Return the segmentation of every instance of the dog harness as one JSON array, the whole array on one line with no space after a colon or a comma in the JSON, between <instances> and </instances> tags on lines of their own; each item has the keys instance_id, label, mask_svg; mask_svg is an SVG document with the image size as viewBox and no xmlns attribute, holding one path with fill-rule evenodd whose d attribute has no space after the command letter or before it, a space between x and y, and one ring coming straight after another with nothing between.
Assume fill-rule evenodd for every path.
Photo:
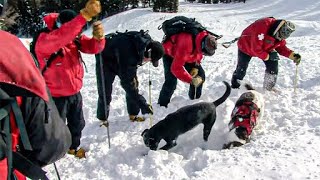
<instances>
[{"instance_id":1,"label":"dog harness","mask_svg":"<svg viewBox=\"0 0 320 180\"><path fill-rule=\"evenodd\" d=\"M231 120L229 124L229 127L230 131L235 128L243 126L242 127L246 128L248 135L249 136L250 136L254 127L255 127L257 118L259 114L260 110L256 104L250 101L251 102L243 102L237 103L236 107L233 110L231 116Z\"/></svg>"}]
</instances>

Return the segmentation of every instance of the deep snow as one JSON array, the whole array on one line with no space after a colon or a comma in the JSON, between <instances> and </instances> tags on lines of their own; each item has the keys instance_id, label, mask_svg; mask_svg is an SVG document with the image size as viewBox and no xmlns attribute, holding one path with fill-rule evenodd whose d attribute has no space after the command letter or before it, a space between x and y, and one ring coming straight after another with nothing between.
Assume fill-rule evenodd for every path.
<instances>
[{"instance_id":1,"label":"deep snow","mask_svg":"<svg viewBox=\"0 0 320 180\"><path fill-rule=\"evenodd\" d=\"M88 150L86 159L78 160L68 154L56 163L60 173L61 179L161 179L309 179L320 179L320 139L320 105L319 101L320 79L317 73L320 69L318 58L320 54L320 23L319 19L320 11L320 0L249 0L245 3L239 3L208 5L194 3L192 4L181 2L178 13L153 13L150 8L142 9L135 9L106 18L103 22L106 34L112 32L130 30L149 30L152 37L156 40L161 41L163 33L156 28L165 20L177 15L194 17L210 30L224 36L219 42L229 41L240 35L243 29L258 18L272 16L293 21L298 29L287 41L288 47L300 53L303 59L298 68L298 79L297 92L294 93L295 64L290 60L282 56L279 65L279 75L276 88L281 92L263 92L262 87L264 72L264 63L259 59L253 57L244 80L253 84L259 92L263 93L266 100L266 108L264 118L254 131L251 142L241 147L228 150L221 150L222 146L226 141L228 132L227 126L235 102L244 90L233 90L228 100L217 108L217 119L207 143L202 140L202 124L178 138L178 146L168 151L150 151L144 144L140 135L143 130L150 127L150 121L139 123L133 123L129 121L126 109L124 90L120 86L118 77L114 84L113 97L109 119L110 123L111 149L108 148L107 129L99 126L99 121L95 118L96 110L97 94L94 55L82 55L89 71L85 75L82 92L84 103L84 113L86 120L86 126L83 132L82 147ZM230 48L226 49L220 45L214 57L205 57L202 64L206 72L206 80L203 90L202 97L198 100L189 100L187 93L189 85L180 82L167 109L156 104L161 87L164 80L162 62L158 68L150 67L152 83L152 103L154 108L153 125L170 113L185 105L203 101L213 101L221 96L225 89L221 81L225 80L229 82L236 65L237 47L234 43ZM148 101L149 64L139 68L138 75L140 86L140 91ZM53 165L45 167L50 179L57 179ZM87 30L86 34L91 35L91 30Z\"/></svg>"}]
</instances>

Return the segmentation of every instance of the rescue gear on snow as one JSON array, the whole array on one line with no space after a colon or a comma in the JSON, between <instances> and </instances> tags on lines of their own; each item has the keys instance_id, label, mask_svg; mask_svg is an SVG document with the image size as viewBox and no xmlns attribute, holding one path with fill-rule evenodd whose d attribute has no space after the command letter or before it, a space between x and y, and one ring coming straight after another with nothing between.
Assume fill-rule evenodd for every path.
<instances>
[{"instance_id":1,"label":"rescue gear on snow","mask_svg":"<svg viewBox=\"0 0 320 180\"><path fill-rule=\"evenodd\" d=\"M111 148L110 136L109 127L108 117L109 115L109 106L107 102L106 94L105 79L103 64L103 60L100 52L96 55L96 59L99 63L100 66L98 67L100 70L100 74L97 74L97 76L100 76L102 85L102 90L104 113L105 118L104 123L103 121L100 125L101 128L103 126L107 128L107 133L109 149Z\"/></svg>"},{"instance_id":2,"label":"rescue gear on snow","mask_svg":"<svg viewBox=\"0 0 320 180\"><path fill-rule=\"evenodd\" d=\"M296 65L295 72L294 86L294 93L296 93L297 84L298 78L298 65Z\"/></svg>"}]
</instances>

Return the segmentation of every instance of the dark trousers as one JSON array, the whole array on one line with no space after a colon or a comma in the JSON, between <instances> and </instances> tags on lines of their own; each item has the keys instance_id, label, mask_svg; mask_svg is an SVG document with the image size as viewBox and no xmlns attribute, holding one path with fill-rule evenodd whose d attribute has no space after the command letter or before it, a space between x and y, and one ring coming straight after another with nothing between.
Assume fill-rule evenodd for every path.
<instances>
[{"instance_id":1,"label":"dark trousers","mask_svg":"<svg viewBox=\"0 0 320 180\"><path fill-rule=\"evenodd\" d=\"M72 143L70 147L70 149L77 149L79 146L83 128L85 127L85 122L83 114L83 110L82 106L83 106L81 93L80 92L76 94L71 96L61 97L53 97L53 99L55 103L61 117L65 122L67 119L67 125L71 133L72 139Z\"/></svg>"},{"instance_id":2,"label":"dark trousers","mask_svg":"<svg viewBox=\"0 0 320 180\"><path fill-rule=\"evenodd\" d=\"M250 61L252 57L246 54L239 50L238 51L238 61L236 69L233 74L232 80L232 84L236 83L236 80L243 80L244 76L245 77L248 66ZM268 61L263 61L265 64L266 70L265 68L265 73L268 74L277 75L278 73L278 61L266 60Z\"/></svg>"},{"instance_id":3,"label":"dark trousers","mask_svg":"<svg viewBox=\"0 0 320 180\"><path fill-rule=\"evenodd\" d=\"M160 92L158 103L161 106L165 106L167 107L174 92L176 88L177 83L177 79L172 73L170 69L172 64L173 60L170 56L165 55L163 58L165 81ZM202 88L203 84L201 84L195 91L195 86L194 86L190 84L189 91L188 95L190 99L196 99L200 98L202 92ZM205 73L201 65L195 65L195 63L186 63L184 66L187 71L190 72L192 68L197 68L198 70L198 74L204 81L205 79ZM195 96L195 92L196 90L196 94Z\"/></svg>"},{"instance_id":4,"label":"dark trousers","mask_svg":"<svg viewBox=\"0 0 320 180\"><path fill-rule=\"evenodd\" d=\"M103 73L105 89L105 93L103 93L103 88L101 75L100 66L100 61L96 61L96 71L97 79L98 95L97 114L97 118L100 120L107 120L109 115L110 108L110 104L112 99L112 93L113 83L117 74L113 69L106 65L103 66ZM129 115L138 115L139 111L140 111L140 107L137 103L137 102L133 100L126 94L127 112L128 110ZM138 88L138 84L137 77L136 78L136 88ZM106 109L105 107L104 98L103 100L104 95L106 99Z\"/></svg>"}]
</instances>

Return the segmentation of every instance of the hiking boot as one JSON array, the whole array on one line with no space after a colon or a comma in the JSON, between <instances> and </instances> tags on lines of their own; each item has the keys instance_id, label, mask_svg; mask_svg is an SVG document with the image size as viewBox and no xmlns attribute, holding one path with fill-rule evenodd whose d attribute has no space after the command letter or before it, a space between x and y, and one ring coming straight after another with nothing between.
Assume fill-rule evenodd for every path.
<instances>
[{"instance_id":1,"label":"hiking boot","mask_svg":"<svg viewBox=\"0 0 320 180\"><path fill-rule=\"evenodd\" d=\"M231 88L235 89L239 89L240 85L240 80L239 80L234 77L232 77L231 84Z\"/></svg>"},{"instance_id":2,"label":"hiking boot","mask_svg":"<svg viewBox=\"0 0 320 180\"><path fill-rule=\"evenodd\" d=\"M135 115L129 115L129 118L131 122L142 122L146 120L144 119L146 118Z\"/></svg>"},{"instance_id":3,"label":"hiking boot","mask_svg":"<svg viewBox=\"0 0 320 180\"><path fill-rule=\"evenodd\" d=\"M69 149L69 151L67 153L71 155L73 155L78 158L80 159L85 158L86 158L85 154L86 152L83 148L79 148L78 150L73 149Z\"/></svg>"},{"instance_id":4,"label":"hiking boot","mask_svg":"<svg viewBox=\"0 0 320 180\"><path fill-rule=\"evenodd\" d=\"M266 90L271 91L274 87L276 83L277 79L277 74L275 74L265 73L263 87Z\"/></svg>"}]
</instances>

